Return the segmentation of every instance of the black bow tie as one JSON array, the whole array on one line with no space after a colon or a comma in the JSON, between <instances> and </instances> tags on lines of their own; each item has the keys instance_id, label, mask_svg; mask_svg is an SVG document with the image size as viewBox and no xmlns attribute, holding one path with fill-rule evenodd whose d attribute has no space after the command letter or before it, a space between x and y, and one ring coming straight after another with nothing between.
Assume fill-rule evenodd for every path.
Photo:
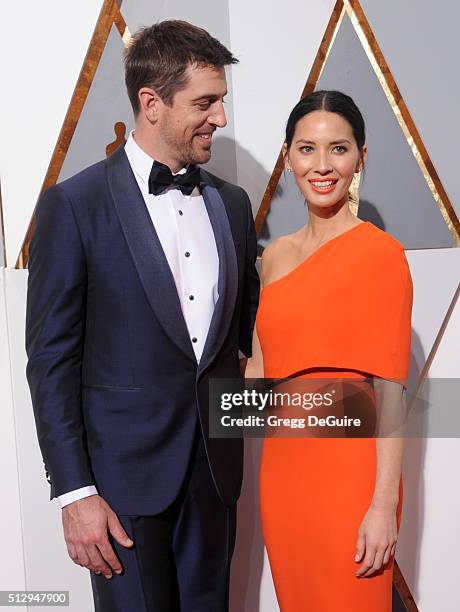
<instances>
[{"instance_id":1,"label":"black bow tie","mask_svg":"<svg viewBox=\"0 0 460 612\"><path fill-rule=\"evenodd\" d=\"M200 174L200 168L193 164L189 165L185 173L181 174L173 175L169 167L162 163L154 160L148 182L149 188L149 193L156 195L160 194L166 189L171 186L178 188L184 195L190 195L196 187L200 186L201 179Z\"/></svg>"}]
</instances>

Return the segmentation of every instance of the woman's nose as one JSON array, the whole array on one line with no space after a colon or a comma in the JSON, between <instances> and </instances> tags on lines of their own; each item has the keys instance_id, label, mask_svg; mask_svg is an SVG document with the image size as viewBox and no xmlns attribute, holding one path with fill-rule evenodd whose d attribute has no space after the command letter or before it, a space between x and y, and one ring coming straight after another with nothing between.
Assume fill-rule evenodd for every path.
<instances>
[{"instance_id":1,"label":"woman's nose","mask_svg":"<svg viewBox=\"0 0 460 612\"><path fill-rule=\"evenodd\" d=\"M315 165L314 169L321 174L329 172L333 169L327 152L318 152L317 158L315 160Z\"/></svg>"}]
</instances>

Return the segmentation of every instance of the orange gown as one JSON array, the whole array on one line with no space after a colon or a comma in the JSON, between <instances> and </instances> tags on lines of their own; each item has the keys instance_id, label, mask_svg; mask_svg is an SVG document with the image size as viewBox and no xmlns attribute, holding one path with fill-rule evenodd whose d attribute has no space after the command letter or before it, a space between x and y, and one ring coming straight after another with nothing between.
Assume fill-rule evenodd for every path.
<instances>
[{"instance_id":1,"label":"orange gown","mask_svg":"<svg viewBox=\"0 0 460 612\"><path fill-rule=\"evenodd\" d=\"M403 381L407 378L410 354L412 291L411 277L402 245L385 232L365 221L327 242L288 274L266 286L262 291L256 324L263 355L265 378L280 378L306 371L302 376L354 378L361 379L368 375ZM356 578L355 573L361 564L354 561L358 530L372 500L376 471L376 438L299 438L265 438L261 462L260 493L262 526L276 592L281 612L391 612L393 559L377 574L368 578ZM399 529L402 501L402 480L396 521ZM337 368L332 373L325 368Z\"/></svg>"}]
</instances>

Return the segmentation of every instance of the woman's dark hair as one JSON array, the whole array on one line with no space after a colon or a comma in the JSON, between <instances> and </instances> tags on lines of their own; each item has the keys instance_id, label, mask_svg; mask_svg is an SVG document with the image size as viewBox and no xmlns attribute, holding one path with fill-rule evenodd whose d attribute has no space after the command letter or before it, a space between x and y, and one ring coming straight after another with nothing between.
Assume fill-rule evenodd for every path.
<instances>
[{"instance_id":1,"label":"woman's dark hair","mask_svg":"<svg viewBox=\"0 0 460 612\"><path fill-rule=\"evenodd\" d=\"M175 93L187 86L188 79L187 68L191 65L219 68L239 62L225 46L203 29L181 20L167 20L141 29L134 34L124 56L125 78L128 94L135 116L139 111L138 91L143 87L155 89L165 104L172 105Z\"/></svg>"},{"instance_id":2,"label":"woman's dark hair","mask_svg":"<svg viewBox=\"0 0 460 612\"><path fill-rule=\"evenodd\" d=\"M350 124L359 152L362 153L362 148L365 143L365 125L364 120L360 111L351 97L339 91L331 90L318 90L301 99L291 111L286 127L286 134L285 139L288 149L290 148L298 121L311 112L322 110L340 115Z\"/></svg>"}]
</instances>

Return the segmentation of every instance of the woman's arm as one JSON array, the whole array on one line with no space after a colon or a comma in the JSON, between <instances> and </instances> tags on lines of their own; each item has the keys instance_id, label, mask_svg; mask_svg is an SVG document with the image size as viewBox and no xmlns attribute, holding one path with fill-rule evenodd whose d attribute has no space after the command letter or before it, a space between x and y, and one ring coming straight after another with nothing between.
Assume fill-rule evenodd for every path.
<instances>
[{"instance_id":1,"label":"woman's arm","mask_svg":"<svg viewBox=\"0 0 460 612\"><path fill-rule=\"evenodd\" d=\"M372 503L373 507L397 507L399 499L399 488L401 473L404 442L404 429L407 416L406 398L404 385L399 382L381 379L374 379L374 387L377 413L376 444L377 459L376 478Z\"/></svg>"},{"instance_id":2,"label":"woman's arm","mask_svg":"<svg viewBox=\"0 0 460 612\"><path fill-rule=\"evenodd\" d=\"M252 356L248 359L245 371L245 378L264 378L264 373L263 356L261 347L257 332L257 321L253 328L252 347ZM264 284L264 274L266 267L266 258L263 253L261 261L260 276L260 295L262 292ZM259 304L260 302L260 296L259 297Z\"/></svg>"},{"instance_id":3,"label":"woman's arm","mask_svg":"<svg viewBox=\"0 0 460 612\"><path fill-rule=\"evenodd\" d=\"M355 560L359 562L363 560L362 565L356 573L357 577L367 577L381 569L395 553L397 537L397 521L396 514L399 501L399 493L404 443L404 423L407 415L404 386L397 382L381 379L374 379L374 386L378 418L376 434L376 477L372 501L359 529Z\"/></svg>"},{"instance_id":4,"label":"woman's arm","mask_svg":"<svg viewBox=\"0 0 460 612\"><path fill-rule=\"evenodd\" d=\"M257 329L255 325L254 328L252 342L252 357L248 359L245 371L245 378L263 378L264 374L263 357L261 348L257 333Z\"/></svg>"},{"instance_id":5,"label":"woman's arm","mask_svg":"<svg viewBox=\"0 0 460 612\"><path fill-rule=\"evenodd\" d=\"M255 324L252 339L252 356L248 359L245 372L245 378L264 378L264 372L263 355L257 332L257 328ZM267 276L267 270L269 269L272 258L272 252L278 240L276 241L264 249L261 259L260 272L260 293L261 295Z\"/></svg>"}]
</instances>

